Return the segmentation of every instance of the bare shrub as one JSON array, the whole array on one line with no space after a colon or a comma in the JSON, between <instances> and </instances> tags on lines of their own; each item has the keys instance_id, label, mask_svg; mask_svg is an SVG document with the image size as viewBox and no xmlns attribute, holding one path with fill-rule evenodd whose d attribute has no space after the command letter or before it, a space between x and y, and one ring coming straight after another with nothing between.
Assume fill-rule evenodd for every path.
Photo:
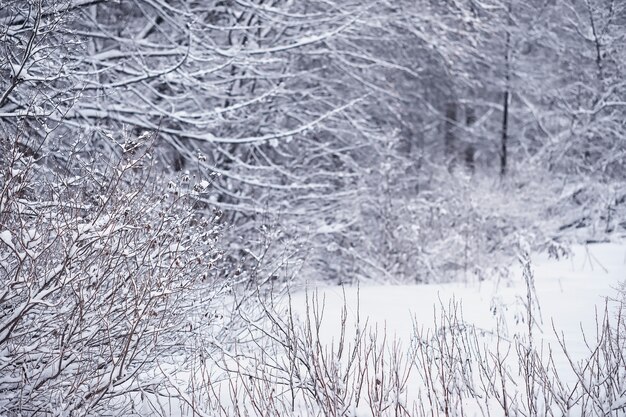
<instances>
[{"instance_id":1,"label":"bare shrub","mask_svg":"<svg viewBox=\"0 0 626 417\"><path fill-rule=\"evenodd\" d=\"M508 416L623 415L625 404L624 324L622 309L606 309L603 319L598 320L598 332L593 342L584 336L589 350L588 357L580 362L572 358L563 339L560 346L548 346L538 338L538 303L533 289L532 272L528 258L522 256L528 296L521 302L527 313L521 319L522 333L509 334L497 316L495 332L480 329L464 321L461 306L454 301L437 309L434 318L416 317L412 341L408 346L390 337L386 329L361 321L356 305L356 316L350 316L351 307L345 301L339 317L328 317L323 296L315 292L305 297L305 314L295 312L291 300L274 303L269 300L259 300L260 310L246 316L249 343L214 357L214 362L204 367L203 386L195 393L200 400L194 404L199 415L302 416ZM555 356L564 357L570 364L570 370L555 364ZM579 382L571 384L571 369ZM328 320L340 327L329 328Z\"/></svg>"},{"instance_id":2,"label":"bare shrub","mask_svg":"<svg viewBox=\"0 0 626 417\"><path fill-rule=\"evenodd\" d=\"M195 334L207 332L212 319L209 313L212 303L226 288L227 280L211 276L211 265L220 254L216 239L220 231L214 219L197 210L195 198L209 186L207 181L186 186L158 177L152 167L150 139L144 136L144 143L126 138L119 156L91 155L82 152L78 144L66 156L66 165L50 167L20 151L16 139L5 154L0 181L0 415L102 415L106 412L128 415L167 394L167 378L156 370L173 356L182 357Z\"/></svg>"}]
</instances>

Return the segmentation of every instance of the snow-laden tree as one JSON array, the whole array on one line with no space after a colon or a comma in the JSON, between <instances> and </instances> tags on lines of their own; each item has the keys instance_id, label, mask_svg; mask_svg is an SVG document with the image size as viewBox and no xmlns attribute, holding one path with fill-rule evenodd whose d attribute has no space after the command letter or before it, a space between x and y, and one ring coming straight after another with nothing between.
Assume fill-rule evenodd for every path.
<instances>
[{"instance_id":1,"label":"snow-laden tree","mask_svg":"<svg viewBox=\"0 0 626 417\"><path fill-rule=\"evenodd\" d=\"M342 197L337 182L349 161L340 162L353 148L363 148L345 114L365 97L366 92L345 83L346 78L338 75L333 43L339 36L349 40L362 17L372 13L372 3L346 2L334 5L324 1L299 3L277 1L235 2L173 1L95 2L44 0L37 2L12 2L1 13L4 31L2 71L2 123L7 132L15 131L22 120L34 136L56 129L39 151L47 155L69 147L67 132L77 132L88 141L87 150L120 151L110 134L125 128L138 137L144 130L159 131L158 156L174 170L189 171L198 178L216 174L214 201L227 211L227 219L240 227L236 234L248 235L258 224L247 225L248 220L269 211L272 216L297 213L305 216L317 205L326 210ZM357 123L364 124L357 113Z\"/></svg>"},{"instance_id":2,"label":"snow-laden tree","mask_svg":"<svg viewBox=\"0 0 626 417\"><path fill-rule=\"evenodd\" d=\"M70 148L76 136L86 141L85 152L122 152L115 133L125 129L133 138L147 131L159 132L155 153L162 170L214 183L210 203L223 209L232 256L246 255L252 264L268 261L268 276L284 261L306 260L316 273L337 277L365 260L375 265L376 275L401 259L413 259L415 235L407 232L431 207L446 205L465 193L466 183L457 175L527 177L527 172L551 167L555 178L564 172L620 172L623 109L623 35L620 30L624 11L620 2L582 0L568 3L539 0L521 3L504 0L474 1L295 1L279 0L223 1L143 0L123 1L42 0L7 2L0 13L2 43L0 53L0 121L4 132L16 132L21 125L28 136L41 139L24 152L46 157L48 163L66 164L58 150ZM441 212L452 213L441 225L458 237L468 234L454 228L463 223L463 204L452 203ZM445 235L420 228L421 248ZM338 269L328 263L328 247L335 256L342 254Z\"/></svg>"},{"instance_id":3,"label":"snow-laden tree","mask_svg":"<svg viewBox=\"0 0 626 417\"><path fill-rule=\"evenodd\" d=\"M563 7L563 26L553 29L558 36L559 53L556 62L560 71L553 91L554 107L563 125L551 129L550 134L553 143L549 160L556 168L565 169L569 172L606 178L622 178L625 153L623 138L625 131L623 121L625 114L626 87L623 82L626 71L623 61L626 57L624 25L626 21L626 7L620 1L576 1Z\"/></svg>"}]
</instances>

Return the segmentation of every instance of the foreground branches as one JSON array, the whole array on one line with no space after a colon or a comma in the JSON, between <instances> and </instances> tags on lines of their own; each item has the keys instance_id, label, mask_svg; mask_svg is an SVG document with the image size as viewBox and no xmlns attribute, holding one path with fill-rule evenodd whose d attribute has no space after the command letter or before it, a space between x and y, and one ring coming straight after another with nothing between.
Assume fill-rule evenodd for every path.
<instances>
[{"instance_id":1,"label":"foreground branches","mask_svg":"<svg viewBox=\"0 0 626 417\"><path fill-rule=\"evenodd\" d=\"M210 319L204 318L229 283L226 276L216 276L211 265L220 255L217 245L218 227L213 219L198 212L197 196L206 190L208 183L191 184L187 191L166 184L155 178L150 147L145 145L125 152L120 159L89 160L90 156L76 149L66 156L72 164L64 166L71 174L51 172L31 157L27 157L15 146L9 147L0 183L0 411L12 415L102 415L103 410L115 410L122 414L130 413L138 398L151 394L154 401L164 394L167 379L157 371L174 355L180 357L197 333L211 335Z\"/></svg>"}]
</instances>

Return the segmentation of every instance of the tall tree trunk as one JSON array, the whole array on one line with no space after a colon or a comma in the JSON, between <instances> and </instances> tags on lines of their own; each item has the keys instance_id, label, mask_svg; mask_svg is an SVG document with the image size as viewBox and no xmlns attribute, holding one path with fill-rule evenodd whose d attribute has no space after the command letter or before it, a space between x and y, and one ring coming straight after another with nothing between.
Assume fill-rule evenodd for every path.
<instances>
[{"instance_id":1,"label":"tall tree trunk","mask_svg":"<svg viewBox=\"0 0 626 417\"><path fill-rule=\"evenodd\" d=\"M510 90L510 32L507 26L505 38L505 51L504 55L505 63L505 84L503 98L503 107L502 130L501 139L500 162L500 174L503 178L507 173L508 157L508 128L509 112ZM510 25L511 6L509 3L508 12L508 21Z\"/></svg>"},{"instance_id":2,"label":"tall tree trunk","mask_svg":"<svg viewBox=\"0 0 626 417\"><path fill-rule=\"evenodd\" d=\"M456 158L455 154L456 148L456 137L455 128L457 121L457 101L451 100L446 104L445 119L445 132L444 137L445 155L448 160L449 158L449 170L453 169L456 162Z\"/></svg>"},{"instance_id":3,"label":"tall tree trunk","mask_svg":"<svg viewBox=\"0 0 626 417\"><path fill-rule=\"evenodd\" d=\"M597 28L592 7L588 0L584 0L587 8L594 45L595 49L596 59L597 74L598 80L600 87L602 87L604 75L603 76L602 59L601 42Z\"/></svg>"},{"instance_id":4,"label":"tall tree trunk","mask_svg":"<svg viewBox=\"0 0 626 417\"><path fill-rule=\"evenodd\" d=\"M465 149L465 163L467 167L470 171L474 172L475 168L475 156L476 150L473 142L473 135L471 135L470 140ZM476 116L475 111L473 107L468 105L465 110L466 127L469 129L473 126L476 121Z\"/></svg>"},{"instance_id":5,"label":"tall tree trunk","mask_svg":"<svg viewBox=\"0 0 626 417\"><path fill-rule=\"evenodd\" d=\"M500 175L505 176L507 171L508 135L508 130L509 96L509 92L508 87L504 92L504 103L503 110L502 131L501 142L500 161Z\"/></svg>"}]
</instances>

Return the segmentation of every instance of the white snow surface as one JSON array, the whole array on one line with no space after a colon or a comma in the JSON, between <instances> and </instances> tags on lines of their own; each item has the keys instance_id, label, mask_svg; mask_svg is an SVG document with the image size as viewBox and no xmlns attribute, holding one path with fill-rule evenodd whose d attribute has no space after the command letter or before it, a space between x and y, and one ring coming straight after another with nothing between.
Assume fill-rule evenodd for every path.
<instances>
[{"instance_id":1,"label":"white snow surface","mask_svg":"<svg viewBox=\"0 0 626 417\"><path fill-rule=\"evenodd\" d=\"M442 307L447 310L456 303L460 305L464 322L492 334L498 332L508 340L527 333L526 308L527 287L520 264L512 267L508 278L458 283L418 285L377 285L357 287L318 287L292 295L293 310L301 317L305 317L307 299L315 292L325 309L319 338L330 344L338 340L341 327L341 312L345 302L348 312L348 328L353 327L358 313L360 323L367 321L369 328L385 329L387 334L408 345L415 332L415 326L426 332L432 327L435 320L439 321ZM565 382L572 385L577 379L560 347L554 328L564 338L570 358L577 361L589 356L590 352L584 341L583 332L588 340L596 341L596 317L601 322L606 306L609 310L617 308L618 288L626 279L626 243L605 243L574 246L568 258L558 260L550 259L544 254L531 256L531 269L534 275L535 293L540 309L533 331L535 345L551 348L555 364Z\"/></svg>"},{"instance_id":2,"label":"white snow surface","mask_svg":"<svg viewBox=\"0 0 626 417\"><path fill-rule=\"evenodd\" d=\"M319 333L322 344L328 345L327 352L334 352L341 334L341 319L343 308L347 310L347 336L345 340L349 341L357 320L362 324L366 322L369 330L386 331L388 345L393 339L408 352L415 339L416 327L424 334L432 331L434 321L440 322L442 308L448 309L457 302L461 305L463 322L485 331L480 342L491 348L497 339L510 345L518 337L525 341L528 329L526 319L527 286L521 266L513 266L508 277L483 281L471 281L460 283L421 285L374 285L357 287L313 286L306 291L300 290L290 295L292 311L303 324L312 303L313 293L323 305L323 318ZM533 255L532 262L535 290L534 294L540 305L541 317L533 328L533 346L541 346L546 358L550 347L553 360L562 382L571 389L578 380L561 348L553 328L565 339L570 359L575 362L589 357L590 351L581 335L584 331L592 349L596 336L596 315L602 320L605 309L613 310L620 304L616 300L619 296L618 288L626 279L626 243L607 243L573 247L570 258L558 260L550 259L545 255ZM228 397L230 383L236 378L216 368L212 372L212 395L218 395L223 406L232 407L232 399ZM418 373L414 371L404 392L397 395L406 405L421 401L416 397L420 384ZM477 406L482 400L468 398L464 403L464 415L485 415L485 410ZM174 399L170 405L173 415L197 415ZM364 403L349 409L348 415L360 417L373 415ZM231 357L225 363L233 369L253 370L255 363L247 364L245 357L236 366ZM506 367L517 375L517 357L512 346ZM605 407L617 409L626 403L626 398L619 398ZM486 405L497 416L502 410L491 398ZM188 370L177 375L182 388L191 375ZM568 415L572 416L585 415L574 408ZM284 311L286 300L276 310ZM518 384L516 390L523 390L523 384ZM297 415L310 415L304 411ZM295 408L300 409L299 401Z\"/></svg>"}]
</instances>

